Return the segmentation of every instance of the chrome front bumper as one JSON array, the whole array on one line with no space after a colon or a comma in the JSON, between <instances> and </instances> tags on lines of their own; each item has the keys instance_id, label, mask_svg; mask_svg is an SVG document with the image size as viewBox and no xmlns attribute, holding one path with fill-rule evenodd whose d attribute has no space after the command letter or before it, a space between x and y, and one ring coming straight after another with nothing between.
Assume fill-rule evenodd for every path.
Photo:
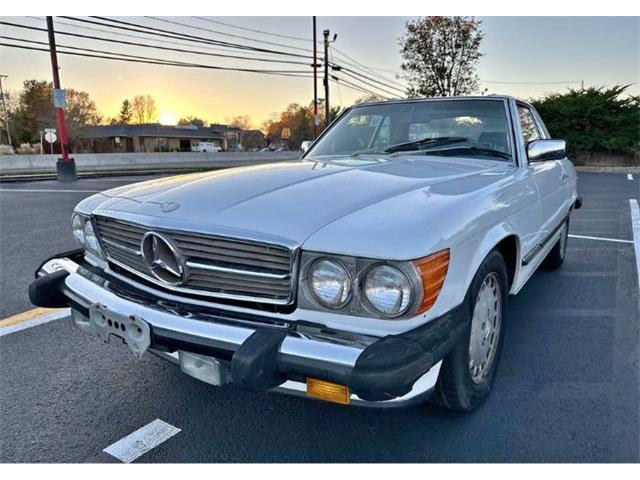
<instances>
[{"instance_id":1,"label":"chrome front bumper","mask_svg":"<svg viewBox=\"0 0 640 480\"><path fill-rule=\"evenodd\" d=\"M208 356L233 364L236 357L246 356L246 365L240 375L234 376L234 382L242 386L306 396L306 377L316 378L348 386L363 365L364 352L381 339L370 338L366 340L330 335L301 333L288 325L264 328L250 321L239 323L237 317L222 318L218 312L213 316L196 313L185 313L173 307L165 308L158 304L145 303L114 290L111 281L85 268L77 258L52 258L41 266L36 276L41 277L30 286L31 299L38 298L31 290L57 289L72 310L76 324L80 324L87 319L90 306L98 304L123 315L135 315L148 323L151 329L151 350L166 359L177 362L179 350ZM379 407L397 407L418 403L427 399L436 383L441 363L440 358L434 359L428 369L415 377L401 395L384 399L372 399L368 393L365 400L351 388L351 404ZM253 349L246 345L262 345L260 334L269 342L269 336L279 336L274 352L264 352L264 357L274 357L272 362L264 365L264 359L254 358ZM276 375L279 380L273 385L267 380L253 378L255 369ZM366 371L364 377L377 384L376 369ZM65 277L55 284L47 284L46 279L56 275Z\"/></svg>"}]
</instances>

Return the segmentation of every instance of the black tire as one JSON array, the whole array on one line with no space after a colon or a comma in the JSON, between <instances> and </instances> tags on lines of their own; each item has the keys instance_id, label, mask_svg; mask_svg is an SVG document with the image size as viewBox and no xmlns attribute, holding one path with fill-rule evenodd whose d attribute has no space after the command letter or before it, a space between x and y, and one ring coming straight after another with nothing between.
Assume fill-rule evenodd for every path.
<instances>
[{"instance_id":1,"label":"black tire","mask_svg":"<svg viewBox=\"0 0 640 480\"><path fill-rule=\"evenodd\" d=\"M469 317L469 326L460 342L453 349L443 361L438 380L432 400L439 405L451 410L461 412L471 412L484 402L492 388L503 342L505 326L505 315L508 292L508 281L506 265L502 256L498 251L494 250L484 259L472 281L464 301L468 304L467 310ZM500 293L500 326L497 341L491 362L485 374L478 383L474 382L470 369L470 359L471 319L481 286L489 276L497 280Z\"/></svg>"},{"instance_id":2,"label":"black tire","mask_svg":"<svg viewBox=\"0 0 640 480\"><path fill-rule=\"evenodd\" d=\"M543 262L543 267L548 270L554 270L559 268L563 263L565 259L569 227L569 218L567 218L564 223L564 230L563 235L556 243Z\"/></svg>"}]
</instances>

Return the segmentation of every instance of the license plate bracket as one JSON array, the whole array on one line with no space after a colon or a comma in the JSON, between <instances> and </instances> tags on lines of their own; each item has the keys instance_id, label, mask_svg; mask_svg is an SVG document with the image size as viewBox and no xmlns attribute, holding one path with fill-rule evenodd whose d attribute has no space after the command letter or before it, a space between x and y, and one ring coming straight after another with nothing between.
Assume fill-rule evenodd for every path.
<instances>
[{"instance_id":1,"label":"license plate bracket","mask_svg":"<svg viewBox=\"0 0 640 480\"><path fill-rule=\"evenodd\" d=\"M136 314L124 314L111 310L105 305L98 303L94 303L89 308L89 319L94 328L97 335L108 344L112 336L119 338L127 345L137 358L141 358L150 345L151 341L151 331L148 323Z\"/></svg>"}]
</instances>

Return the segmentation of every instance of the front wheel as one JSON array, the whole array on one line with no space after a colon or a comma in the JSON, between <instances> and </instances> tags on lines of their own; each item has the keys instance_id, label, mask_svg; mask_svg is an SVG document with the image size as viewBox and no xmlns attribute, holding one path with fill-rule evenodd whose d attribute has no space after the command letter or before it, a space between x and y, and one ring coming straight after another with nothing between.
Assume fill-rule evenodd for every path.
<instances>
[{"instance_id":1,"label":"front wheel","mask_svg":"<svg viewBox=\"0 0 640 480\"><path fill-rule=\"evenodd\" d=\"M448 409L464 412L470 412L479 406L488 396L492 387L500 355L504 333L504 315L507 298L507 271L503 257L498 251L492 251L484 260L475 275L465 299L469 307L470 316L469 327L462 339L443 361L435 393L435 401Z\"/></svg>"}]
</instances>

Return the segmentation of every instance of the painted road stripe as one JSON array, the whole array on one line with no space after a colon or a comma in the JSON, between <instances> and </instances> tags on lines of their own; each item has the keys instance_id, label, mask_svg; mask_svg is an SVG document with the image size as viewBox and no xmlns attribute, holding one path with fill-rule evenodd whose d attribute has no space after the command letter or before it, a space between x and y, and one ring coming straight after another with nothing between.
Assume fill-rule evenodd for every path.
<instances>
[{"instance_id":1,"label":"painted road stripe","mask_svg":"<svg viewBox=\"0 0 640 480\"><path fill-rule=\"evenodd\" d=\"M11 192L26 193L30 192L31 193L97 193L101 190L83 190L77 189L79 190L67 189L0 189L0 192L6 193Z\"/></svg>"},{"instance_id":2,"label":"painted road stripe","mask_svg":"<svg viewBox=\"0 0 640 480\"><path fill-rule=\"evenodd\" d=\"M120 460L125 463L129 463L156 447L181 431L181 430L159 419L157 419L114 443L103 450L106 453Z\"/></svg>"},{"instance_id":3,"label":"painted road stripe","mask_svg":"<svg viewBox=\"0 0 640 480\"><path fill-rule=\"evenodd\" d=\"M70 308L58 309L52 309L37 308L0 320L0 337L23 330L50 322L56 320L70 316Z\"/></svg>"},{"instance_id":4,"label":"painted road stripe","mask_svg":"<svg viewBox=\"0 0 640 480\"><path fill-rule=\"evenodd\" d=\"M633 180L633 175L630 173L627 174L627 179L631 181Z\"/></svg>"},{"instance_id":5,"label":"painted road stripe","mask_svg":"<svg viewBox=\"0 0 640 480\"><path fill-rule=\"evenodd\" d=\"M640 285L640 210L637 199L630 199L631 219L634 242L634 246L636 261L637 272L639 285Z\"/></svg>"},{"instance_id":6,"label":"painted road stripe","mask_svg":"<svg viewBox=\"0 0 640 480\"><path fill-rule=\"evenodd\" d=\"M592 240L605 241L619 243L632 244L635 243L631 240L618 239L601 237L589 236L571 234L567 235L572 238Z\"/></svg>"}]
</instances>

